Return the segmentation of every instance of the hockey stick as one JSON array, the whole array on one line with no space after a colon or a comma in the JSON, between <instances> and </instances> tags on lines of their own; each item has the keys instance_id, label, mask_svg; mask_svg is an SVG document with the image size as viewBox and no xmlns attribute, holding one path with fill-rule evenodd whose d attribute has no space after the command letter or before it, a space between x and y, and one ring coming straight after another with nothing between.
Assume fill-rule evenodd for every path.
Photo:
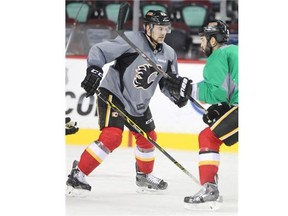
<instances>
[{"instance_id":1,"label":"hockey stick","mask_svg":"<svg viewBox=\"0 0 288 216\"><path fill-rule=\"evenodd\" d=\"M124 32L123 27L126 15L127 12L130 7L130 4L127 2L123 2L120 6L119 11L117 24L116 31L121 38L125 41L139 54L158 72L163 75L164 79L165 78L171 79L171 77L157 66L145 53L141 50L129 39L127 37ZM190 95L189 96L189 100L191 100L205 115L207 112L207 110L200 104Z\"/></svg>"},{"instance_id":2,"label":"hockey stick","mask_svg":"<svg viewBox=\"0 0 288 216\"><path fill-rule=\"evenodd\" d=\"M75 21L73 23L73 28L69 36L65 49L65 54L67 54L67 51L73 36L77 26L78 18L78 17L83 6L86 0L83 0L82 3L82 4L77 12L76 16L75 17Z\"/></svg>"},{"instance_id":3,"label":"hockey stick","mask_svg":"<svg viewBox=\"0 0 288 216\"><path fill-rule=\"evenodd\" d=\"M101 92L98 90L95 92L97 93L97 97L99 98L109 106L115 111L119 113L129 125L130 125L140 134L145 138L159 150L179 168L186 174L193 179L194 182L199 185L200 184L197 178L195 177L188 171L179 163L168 153L158 144L142 129L132 120L120 109L114 104L110 101L106 100L101 96Z\"/></svg>"}]
</instances>

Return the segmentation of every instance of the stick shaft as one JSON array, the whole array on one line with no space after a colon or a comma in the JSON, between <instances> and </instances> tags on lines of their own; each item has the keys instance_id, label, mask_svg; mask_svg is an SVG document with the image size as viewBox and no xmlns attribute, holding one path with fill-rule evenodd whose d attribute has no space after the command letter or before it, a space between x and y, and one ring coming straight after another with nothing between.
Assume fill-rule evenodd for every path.
<instances>
[{"instance_id":1,"label":"stick shaft","mask_svg":"<svg viewBox=\"0 0 288 216\"><path fill-rule=\"evenodd\" d=\"M65 53L66 55L71 41L72 39L77 26L78 21L78 17L83 6L86 0L83 0L82 3L82 4L79 8L75 17L75 21L74 21L72 30L69 36L65 49Z\"/></svg>"},{"instance_id":2,"label":"stick shaft","mask_svg":"<svg viewBox=\"0 0 288 216\"><path fill-rule=\"evenodd\" d=\"M119 10L117 23L116 30L117 31L121 30L122 28L123 30L123 26L125 21L126 15L130 7L130 4L127 2L123 2L120 6Z\"/></svg>"},{"instance_id":3,"label":"stick shaft","mask_svg":"<svg viewBox=\"0 0 288 216\"><path fill-rule=\"evenodd\" d=\"M140 49L125 35L123 28L124 23L126 15L127 12L130 6L129 3L125 2L120 5L120 6L116 31L121 38L127 43L140 55L158 72L163 75L164 78L170 78L169 75L159 68L154 61L153 61ZM206 114L207 112L207 110L197 101L190 95L189 96L189 100L193 103L200 109L202 113Z\"/></svg>"}]
</instances>

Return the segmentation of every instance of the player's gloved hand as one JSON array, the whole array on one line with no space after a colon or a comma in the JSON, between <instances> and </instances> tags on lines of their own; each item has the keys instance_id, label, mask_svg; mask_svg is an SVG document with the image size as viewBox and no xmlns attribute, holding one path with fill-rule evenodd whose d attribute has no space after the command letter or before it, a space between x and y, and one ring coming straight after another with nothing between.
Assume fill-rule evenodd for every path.
<instances>
[{"instance_id":1,"label":"player's gloved hand","mask_svg":"<svg viewBox=\"0 0 288 216\"><path fill-rule=\"evenodd\" d=\"M79 129L79 128L75 126L77 126L77 122L75 122L71 121L71 118L70 117L66 117L65 120L65 135L68 135L77 133Z\"/></svg>"},{"instance_id":2,"label":"player's gloved hand","mask_svg":"<svg viewBox=\"0 0 288 216\"><path fill-rule=\"evenodd\" d=\"M207 113L203 115L202 120L203 118L204 123L205 123L210 126L211 125L214 123L228 111L231 107L227 103L223 102L222 103L216 104L211 105L207 110Z\"/></svg>"},{"instance_id":3,"label":"player's gloved hand","mask_svg":"<svg viewBox=\"0 0 288 216\"><path fill-rule=\"evenodd\" d=\"M171 78L166 78L164 82L164 84L167 88L170 94L174 99L174 103L180 108L186 105L191 94L192 90L192 85L191 85L193 81L189 79L186 77L182 77L171 72L171 64L172 64L169 60L168 64L168 68L166 72L169 76Z\"/></svg>"},{"instance_id":4,"label":"player's gloved hand","mask_svg":"<svg viewBox=\"0 0 288 216\"><path fill-rule=\"evenodd\" d=\"M81 83L81 87L85 89L86 93L86 97L88 97L94 95L96 91L99 86L101 79L102 81L103 74L103 70L99 67L95 65L91 66L89 66L86 71L86 76L82 82Z\"/></svg>"}]
</instances>

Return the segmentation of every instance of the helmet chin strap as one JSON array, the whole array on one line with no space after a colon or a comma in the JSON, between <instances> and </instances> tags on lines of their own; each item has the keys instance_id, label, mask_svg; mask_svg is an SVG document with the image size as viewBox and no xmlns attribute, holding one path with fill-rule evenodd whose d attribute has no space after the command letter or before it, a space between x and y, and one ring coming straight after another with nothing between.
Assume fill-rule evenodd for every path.
<instances>
[{"instance_id":1,"label":"helmet chin strap","mask_svg":"<svg viewBox=\"0 0 288 216\"><path fill-rule=\"evenodd\" d=\"M150 36L146 34L148 36L149 40L152 44L153 45L156 47L158 44L156 40L155 40Z\"/></svg>"}]
</instances>

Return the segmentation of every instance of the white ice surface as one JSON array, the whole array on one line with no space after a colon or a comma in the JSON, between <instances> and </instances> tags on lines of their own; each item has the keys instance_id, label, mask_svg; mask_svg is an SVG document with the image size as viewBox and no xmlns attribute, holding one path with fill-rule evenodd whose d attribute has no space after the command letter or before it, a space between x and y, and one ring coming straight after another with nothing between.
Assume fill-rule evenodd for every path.
<instances>
[{"instance_id":1,"label":"white ice surface","mask_svg":"<svg viewBox=\"0 0 288 216\"><path fill-rule=\"evenodd\" d=\"M191 196L199 190L200 186L195 183L190 177L168 159L164 154L157 150L154 171L155 176L162 178L168 182L168 187L167 191L157 194L142 194L136 193L135 174L135 161L133 148L118 148L104 160L104 162L90 174L87 178L88 183L92 186L92 191L85 197L66 197L66 216L119 215L167 215L175 216L182 215L191 215L195 216L200 215L237 215L238 211L238 153L221 153L221 159L219 171L219 187L220 193L223 197L223 203L219 203L220 209L216 211L198 211L185 209L183 200L185 196ZM198 153L194 151L188 151L172 150L166 149L167 152L187 170L193 175L198 178ZM67 145L66 150L66 173L69 174L74 159L79 160L81 154L86 146L81 146Z\"/></svg>"}]
</instances>

